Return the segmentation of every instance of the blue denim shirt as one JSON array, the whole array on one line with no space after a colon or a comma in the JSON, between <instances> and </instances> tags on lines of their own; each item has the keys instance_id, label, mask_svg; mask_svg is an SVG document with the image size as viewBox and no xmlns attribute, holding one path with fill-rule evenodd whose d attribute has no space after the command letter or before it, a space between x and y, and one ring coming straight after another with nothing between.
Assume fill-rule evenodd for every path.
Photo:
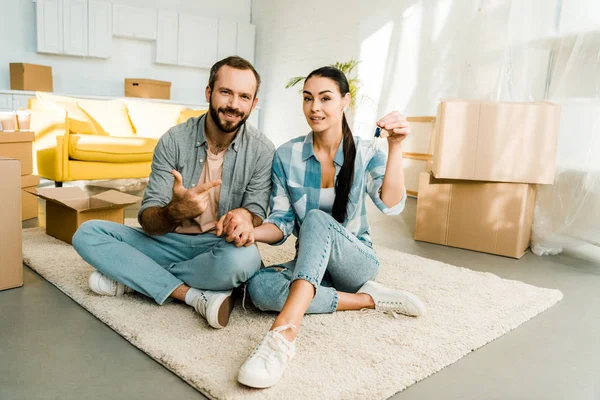
<instances>
[{"instance_id":1,"label":"blue denim shirt","mask_svg":"<svg viewBox=\"0 0 600 400\"><path fill-rule=\"evenodd\" d=\"M273 156L275 149L271 141L250 124L245 123L240 129L224 155L222 178L218 213L220 217L232 209L243 207L262 218L266 216L271 188L271 173ZM170 128L159 140L154 152L150 177L138 215L140 222L143 211L150 207L163 207L171 201L174 180L171 170L176 170L182 174L184 188L196 187L205 162L208 144L204 135L206 114L197 118L191 118L186 122Z\"/></svg>"},{"instance_id":2,"label":"blue denim shirt","mask_svg":"<svg viewBox=\"0 0 600 400\"><path fill-rule=\"evenodd\" d=\"M313 147L313 132L305 136L296 138L284 144L275 151L272 176L273 186L270 202L270 213L265 222L274 223L285 235L278 244L282 244L290 234L298 235L300 228L308 211L319 208L321 184L321 165L315 155ZM356 153L353 184L350 191L346 219L342 225L368 246L372 245L366 207L366 198L367 194L383 213L389 215L399 215L404 208L406 197L406 189L401 201L393 207L386 206L381 199L381 191L386 165L386 155L381 151L372 149L372 143L355 136ZM343 144L341 142L334 159L336 180L344 161Z\"/></svg>"}]
</instances>

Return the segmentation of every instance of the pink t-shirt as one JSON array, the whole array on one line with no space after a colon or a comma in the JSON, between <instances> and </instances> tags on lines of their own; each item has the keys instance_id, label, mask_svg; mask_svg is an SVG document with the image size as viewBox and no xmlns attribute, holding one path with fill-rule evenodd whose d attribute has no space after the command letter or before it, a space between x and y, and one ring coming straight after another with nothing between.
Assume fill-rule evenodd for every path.
<instances>
[{"instance_id":1,"label":"pink t-shirt","mask_svg":"<svg viewBox=\"0 0 600 400\"><path fill-rule=\"evenodd\" d=\"M206 233L214 230L218 221L218 212L221 186L213 187L208 193L209 200L207 210L196 218L183 221L181 225L176 228L175 232L189 234ZM197 185L214 180L218 180L222 178L223 163L225 151L215 155L207 148L207 157L205 162Z\"/></svg>"}]
</instances>

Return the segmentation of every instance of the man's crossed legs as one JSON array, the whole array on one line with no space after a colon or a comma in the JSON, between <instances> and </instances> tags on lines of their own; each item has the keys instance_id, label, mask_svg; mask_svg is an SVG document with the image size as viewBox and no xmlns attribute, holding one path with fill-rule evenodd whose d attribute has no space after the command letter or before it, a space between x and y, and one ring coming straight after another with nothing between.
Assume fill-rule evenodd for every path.
<instances>
[{"instance_id":1,"label":"man's crossed legs","mask_svg":"<svg viewBox=\"0 0 600 400\"><path fill-rule=\"evenodd\" d=\"M152 298L161 306L170 296L179 298L183 292L181 288L191 287L184 295L186 304L194 307L214 328L222 328L227 324L232 305L231 291L250 279L260 267L261 261L258 249L255 245L239 248L212 234L189 235L170 233L159 236L148 235L140 228L134 228L111 222L95 220L83 223L73 237L73 246L82 258L97 269L90 277L90 288L98 294L111 295L120 295L133 290Z\"/></svg>"}]
</instances>

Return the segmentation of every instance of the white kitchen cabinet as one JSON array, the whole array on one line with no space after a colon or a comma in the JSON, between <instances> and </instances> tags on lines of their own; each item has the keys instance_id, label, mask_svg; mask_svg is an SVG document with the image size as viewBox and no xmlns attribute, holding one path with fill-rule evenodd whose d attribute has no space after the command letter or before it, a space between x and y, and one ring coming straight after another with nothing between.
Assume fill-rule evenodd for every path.
<instances>
[{"instance_id":1,"label":"white kitchen cabinet","mask_svg":"<svg viewBox=\"0 0 600 400\"><path fill-rule=\"evenodd\" d=\"M178 61L178 36L179 16L177 12L165 11L160 10L158 13L157 36L156 47L156 63L165 64L176 65Z\"/></svg>"},{"instance_id":2,"label":"white kitchen cabinet","mask_svg":"<svg viewBox=\"0 0 600 400\"><path fill-rule=\"evenodd\" d=\"M157 10L155 9L134 7L117 4L113 4L113 35L119 37L148 40L156 40L157 36Z\"/></svg>"},{"instance_id":3,"label":"white kitchen cabinet","mask_svg":"<svg viewBox=\"0 0 600 400\"><path fill-rule=\"evenodd\" d=\"M179 14L178 51L178 64L183 66L209 68L217 61L218 29L218 20L187 14Z\"/></svg>"},{"instance_id":4,"label":"white kitchen cabinet","mask_svg":"<svg viewBox=\"0 0 600 400\"><path fill-rule=\"evenodd\" d=\"M218 25L218 52L217 59L220 60L228 56L237 55L237 24L234 22L223 20L219 20Z\"/></svg>"},{"instance_id":5,"label":"white kitchen cabinet","mask_svg":"<svg viewBox=\"0 0 600 400\"><path fill-rule=\"evenodd\" d=\"M36 7L37 37L37 52L42 53L61 54L63 51L63 0L37 0Z\"/></svg>"},{"instance_id":6,"label":"white kitchen cabinet","mask_svg":"<svg viewBox=\"0 0 600 400\"><path fill-rule=\"evenodd\" d=\"M89 42L88 53L89 57L109 58L112 50L112 4L107 1L89 0L88 27Z\"/></svg>"},{"instance_id":7,"label":"white kitchen cabinet","mask_svg":"<svg viewBox=\"0 0 600 400\"><path fill-rule=\"evenodd\" d=\"M30 95L13 94L12 108L15 110L24 109L28 109L29 107L28 103L30 98L35 97Z\"/></svg>"},{"instance_id":8,"label":"white kitchen cabinet","mask_svg":"<svg viewBox=\"0 0 600 400\"><path fill-rule=\"evenodd\" d=\"M63 0L63 54L79 56L88 56L88 0Z\"/></svg>"},{"instance_id":9,"label":"white kitchen cabinet","mask_svg":"<svg viewBox=\"0 0 600 400\"><path fill-rule=\"evenodd\" d=\"M13 105L12 95L10 94L6 94L0 93L0 111L11 111L13 110L12 103Z\"/></svg>"},{"instance_id":10,"label":"white kitchen cabinet","mask_svg":"<svg viewBox=\"0 0 600 400\"><path fill-rule=\"evenodd\" d=\"M241 56L252 63L254 63L254 57L255 41L256 29L255 25L249 24L237 23L237 55Z\"/></svg>"}]
</instances>

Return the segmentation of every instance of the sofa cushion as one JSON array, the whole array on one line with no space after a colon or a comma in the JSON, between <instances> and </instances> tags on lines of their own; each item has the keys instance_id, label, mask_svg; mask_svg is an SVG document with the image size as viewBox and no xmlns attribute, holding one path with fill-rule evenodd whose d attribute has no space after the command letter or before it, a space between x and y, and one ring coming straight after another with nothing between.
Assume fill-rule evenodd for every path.
<instances>
[{"instance_id":1,"label":"sofa cushion","mask_svg":"<svg viewBox=\"0 0 600 400\"><path fill-rule=\"evenodd\" d=\"M69 158L74 160L122 163L151 161L157 141L149 138L133 137L123 137L77 134L71 134L69 137Z\"/></svg>"},{"instance_id":2,"label":"sofa cushion","mask_svg":"<svg viewBox=\"0 0 600 400\"><path fill-rule=\"evenodd\" d=\"M67 118L69 122L69 131L72 132L88 134L105 134L105 133L88 114L77 105L76 99L68 97L54 95L50 93L36 92L37 106L40 110L48 111L53 110L63 110L67 112Z\"/></svg>"},{"instance_id":3,"label":"sofa cushion","mask_svg":"<svg viewBox=\"0 0 600 400\"><path fill-rule=\"evenodd\" d=\"M180 112L189 109L184 106L155 102L145 101L123 100L127 107L129 112L129 116L138 136L157 139L161 137L170 128L178 124Z\"/></svg>"},{"instance_id":4,"label":"sofa cushion","mask_svg":"<svg viewBox=\"0 0 600 400\"><path fill-rule=\"evenodd\" d=\"M127 107L121 101L109 100L98 100L78 99L77 104L99 124L104 132L111 136L123 137L136 135L129 119Z\"/></svg>"},{"instance_id":5,"label":"sofa cushion","mask_svg":"<svg viewBox=\"0 0 600 400\"><path fill-rule=\"evenodd\" d=\"M179 124L186 122L188 119L193 118L199 117L203 115L208 111L207 109L201 110L195 110L188 109L181 111L179 116L178 123Z\"/></svg>"}]
</instances>

